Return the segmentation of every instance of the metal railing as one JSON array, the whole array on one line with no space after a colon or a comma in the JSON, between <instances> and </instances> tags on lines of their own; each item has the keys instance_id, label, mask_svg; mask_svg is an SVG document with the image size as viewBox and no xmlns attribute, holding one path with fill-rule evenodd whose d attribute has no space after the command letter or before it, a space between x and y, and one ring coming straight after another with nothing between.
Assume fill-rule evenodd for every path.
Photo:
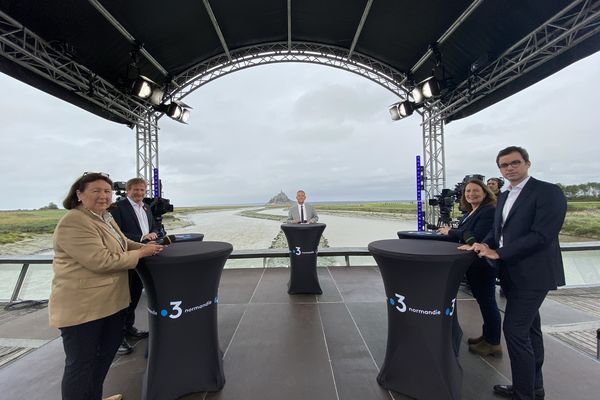
<instances>
[{"instance_id":1,"label":"metal railing","mask_svg":"<svg viewBox=\"0 0 600 400\"><path fill-rule=\"evenodd\" d=\"M10 265L18 264L22 265L21 269L10 298L9 304L22 301L19 297L28 272L31 265L47 265L52 264L53 259L52 255L26 255L24 256L0 256L0 269L4 265L12 264ZM262 259L262 267L267 268L267 259L274 258L289 258L289 250L285 248L279 248L277 249L264 249L234 250L227 260L238 259ZM366 247L338 247L336 248L323 248L318 251L318 257L344 257L345 262L345 266L351 266L350 261L350 256L371 256Z\"/></svg>"},{"instance_id":2,"label":"metal railing","mask_svg":"<svg viewBox=\"0 0 600 400\"><path fill-rule=\"evenodd\" d=\"M19 296L27 275L30 265L37 265L52 264L52 255L27 255L25 256L0 256L0 268L8 264L21 264L22 266L10 299L10 304L19 301ZM280 248L276 249L264 249L234 250L227 260L238 259L262 259L262 267L266 268L268 259L273 258L285 258L289 257L289 250L285 248ZM344 257L346 267L351 266L350 259L351 256L372 256L366 247L335 247L333 248L321 248L318 252L318 257ZM575 252L600 250L600 242L589 242L585 243L567 243L561 245L561 251L566 252Z\"/></svg>"}]
</instances>

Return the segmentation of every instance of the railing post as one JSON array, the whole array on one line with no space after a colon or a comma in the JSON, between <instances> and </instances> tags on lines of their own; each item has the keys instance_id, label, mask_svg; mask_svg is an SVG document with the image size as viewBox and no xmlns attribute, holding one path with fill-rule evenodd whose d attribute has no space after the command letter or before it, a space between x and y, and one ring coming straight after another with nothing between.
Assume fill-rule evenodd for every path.
<instances>
[{"instance_id":1,"label":"railing post","mask_svg":"<svg viewBox=\"0 0 600 400\"><path fill-rule=\"evenodd\" d=\"M350 262L349 255L345 255L345 260L347 268L348 267L350 266Z\"/></svg>"},{"instance_id":2,"label":"railing post","mask_svg":"<svg viewBox=\"0 0 600 400\"><path fill-rule=\"evenodd\" d=\"M596 359L599 360L600 360L600 330L599 328L596 332Z\"/></svg>"},{"instance_id":3,"label":"railing post","mask_svg":"<svg viewBox=\"0 0 600 400\"><path fill-rule=\"evenodd\" d=\"M16 302L18 298L21 288L27 273L29 267L29 263L24 263L19 276L16 283L13 293L10 300L10 303Z\"/></svg>"}]
</instances>

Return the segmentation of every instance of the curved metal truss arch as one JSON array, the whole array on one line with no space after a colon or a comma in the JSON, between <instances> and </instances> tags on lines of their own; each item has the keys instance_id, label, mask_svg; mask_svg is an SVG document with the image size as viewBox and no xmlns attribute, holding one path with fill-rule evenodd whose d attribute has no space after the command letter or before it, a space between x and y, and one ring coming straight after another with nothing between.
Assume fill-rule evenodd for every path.
<instances>
[{"instance_id":1,"label":"curved metal truss arch","mask_svg":"<svg viewBox=\"0 0 600 400\"><path fill-rule=\"evenodd\" d=\"M175 87L170 93L171 98L180 100L202 86L224 75L244 69L261 65L287 62L308 63L329 66L355 73L376 83L402 98L406 98L408 91L404 84L406 80L406 75L371 57L355 52L348 58L348 50L340 47L314 43L302 42L274 42L276 43L262 44L233 50L226 54L219 55L205 61L189 69L174 78L173 82Z\"/></svg>"}]
</instances>

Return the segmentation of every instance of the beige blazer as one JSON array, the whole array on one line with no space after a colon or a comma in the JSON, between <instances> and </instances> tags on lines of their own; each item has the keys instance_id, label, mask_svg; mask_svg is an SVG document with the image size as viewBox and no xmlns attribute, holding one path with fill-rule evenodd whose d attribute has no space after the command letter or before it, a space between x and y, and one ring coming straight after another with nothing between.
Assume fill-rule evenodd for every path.
<instances>
[{"instance_id":1,"label":"beige blazer","mask_svg":"<svg viewBox=\"0 0 600 400\"><path fill-rule=\"evenodd\" d=\"M139 260L138 251L130 251L140 248L142 244L131 241L124 236L115 222L110 223L121 238L125 248L115 237L109 226L97 216L80 206L67 212L60 220L54 232L54 254L53 265L54 274L48 308L50 325L57 328L72 326L99 319L113 314L127 307L130 301L127 270L135 268Z\"/></svg>"}]
</instances>

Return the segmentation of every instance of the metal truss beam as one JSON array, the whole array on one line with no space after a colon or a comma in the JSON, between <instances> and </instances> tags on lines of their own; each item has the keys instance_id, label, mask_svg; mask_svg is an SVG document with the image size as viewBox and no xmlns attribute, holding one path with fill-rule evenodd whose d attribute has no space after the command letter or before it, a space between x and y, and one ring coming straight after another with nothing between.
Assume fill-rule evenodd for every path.
<instances>
[{"instance_id":1,"label":"metal truss beam","mask_svg":"<svg viewBox=\"0 0 600 400\"><path fill-rule=\"evenodd\" d=\"M368 0L367 5L366 3L365 8L361 17L361 19L357 28L350 48L348 52L348 58L351 58L354 52L357 43L369 13L373 2L373 0Z\"/></svg>"},{"instance_id":2,"label":"metal truss beam","mask_svg":"<svg viewBox=\"0 0 600 400\"><path fill-rule=\"evenodd\" d=\"M129 33L113 15L100 4L98 0L87 0L102 16L134 46L140 46L139 51L164 77L168 76L168 72L165 69L143 46L135 37Z\"/></svg>"},{"instance_id":3,"label":"metal truss beam","mask_svg":"<svg viewBox=\"0 0 600 400\"><path fill-rule=\"evenodd\" d=\"M229 49L216 17L208 0L203 0L204 5L218 37L223 48L225 55L231 60L230 50Z\"/></svg>"},{"instance_id":4,"label":"metal truss beam","mask_svg":"<svg viewBox=\"0 0 600 400\"><path fill-rule=\"evenodd\" d=\"M2 11L0 11L0 55L57 85L73 93L102 108L108 112L122 119L129 121L131 125L136 125L142 121L148 107L130 96L122 92L84 66L73 61L69 55L52 47L46 42Z\"/></svg>"},{"instance_id":5,"label":"metal truss beam","mask_svg":"<svg viewBox=\"0 0 600 400\"><path fill-rule=\"evenodd\" d=\"M174 82L182 89L173 90L170 95L174 100L183 98L202 86L218 78L233 72L259 65L288 62L298 62L325 65L337 68L358 74L382 86L398 96L405 98L408 92L403 85L406 75L396 70L387 65L367 56L354 52L352 57L348 58L348 49L326 45L300 42L291 43L291 50L288 42L277 42L238 49L230 52L231 59L226 55L220 55L207 60L191 68L174 78Z\"/></svg>"},{"instance_id":6,"label":"metal truss beam","mask_svg":"<svg viewBox=\"0 0 600 400\"><path fill-rule=\"evenodd\" d=\"M147 197L153 197L151 191L154 184L153 179L153 174L154 168L158 168L158 132L159 130L155 114L150 112L145 115L145 118L136 126L137 172L137 176L145 179L148 184L147 189Z\"/></svg>"},{"instance_id":7,"label":"metal truss beam","mask_svg":"<svg viewBox=\"0 0 600 400\"><path fill-rule=\"evenodd\" d=\"M506 51L497 59L477 74L462 82L447 96L436 104L444 119L456 113L525 74L577 45L591 36L600 32L600 2L596 0L576 0Z\"/></svg>"},{"instance_id":8,"label":"metal truss beam","mask_svg":"<svg viewBox=\"0 0 600 400\"><path fill-rule=\"evenodd\" d=\"M474 0L470 5L448 29L438 40L436 43L439 45L443 43L447 38L451 36L454 32L470 15L484 0ZM410 70L411 74L415 72L418 68L424 64L433 53L432 49L430 47L423 56L419 60Z\"/></svg>"},{"instance_id":9,"label":"metal truss beam","mask_svg":"<svg viewBox=\"0 0 600 400\"><path fill-rule=\"evenodd\" d=\"M426 109L423 114L423 163L425 179L425 183L426 201L440 194L446 183L445 163L444 140L444 123L437 109ZM437 225L440 215L439 208L430 205L426 202L426 221L430 224Z\"/></svg>"},{"instance_id":10,"label":"metal truss beam","mask_svg":"<svg viewBox=\"0 0 600 400\"><path fill-rule=\"evenodd\" d=\"M292 7L291 2L293 0L287 0L287 30L288 50L291 50L292 46L292 27L291 8Z\"/></svg>"}]
</instances>

